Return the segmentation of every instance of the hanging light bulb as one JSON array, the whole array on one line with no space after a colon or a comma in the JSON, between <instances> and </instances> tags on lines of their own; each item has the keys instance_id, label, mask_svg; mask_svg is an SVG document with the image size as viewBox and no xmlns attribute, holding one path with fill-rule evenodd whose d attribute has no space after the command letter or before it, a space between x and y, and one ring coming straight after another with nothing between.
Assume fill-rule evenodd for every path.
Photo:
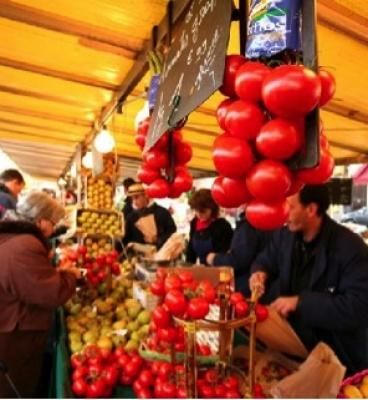
<instances>
[{"instance_id":1,"label":"hanging light bulb","mask_svg":"<svg viewBox=\"0 0 368 400\"><path fill-rule=\"evenodd\" d=\"M94 141L94 145L97 151L101 153L108 153L112 151L115 146L115 140L114 138L108 130L104 127L96 136Z\"/></svg>"},{"instance_id":2,"label":"hanging light bulb","mask_svg":"<svg viewBox=\"0 0 368 400\"><path fill-rule=\"evenodd\" d=\"M82 159L82 164L85 168L90 169L92 169L93 165L93 161L92 152L90 151L86 152L86 153Z\"/></svg>"}]
</instances>

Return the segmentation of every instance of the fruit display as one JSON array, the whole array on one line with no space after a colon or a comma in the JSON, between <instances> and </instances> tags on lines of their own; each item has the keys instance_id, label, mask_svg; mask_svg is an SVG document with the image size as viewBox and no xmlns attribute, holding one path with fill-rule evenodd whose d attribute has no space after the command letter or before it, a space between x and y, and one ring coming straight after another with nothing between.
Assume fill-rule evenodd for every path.
<instances>
[{"instance_id":1,"label":"fruit display","mask_svg":"<svg viewBox=\"0 0 368 400\"><path fill-rule=\"evenodd\" d=\"M113 206L114 188L110 180L103 177L94 178L94 177L87 178L86 191L86 206L90 208L99 209L105 209L110 210Z\"/></svg>"},{"instance_id":2,"label":"fruit display","mask_svg":"<svg viewBox=\"0 0 368 400\"><path fill-rule=\"evenodd\" d=\"M343 383L340 390L339 398L368 398L368 371L365 370L351 377L346 379Z\"/></svg>"},{"instance_id":3,"label":"fruit display","mask_svg":"<svg viewBox=\"0 0 368 400\"><path fill-rule=\"evenodd\" d=\"M116 161L116 155L113 153L107 153L103 155L103 176L106 178L110 179L110 181L114 182L116 178L117 174L118 170L117 172L118 167Z\"/></svg>"},{"instance_id":4,"label":"fruit display","mask_svg":"<svg viewBox=\"0 0 368 400\"><path fill-rule=\"evenodd\" d=\"M88 256L96 258L99 255L112 251L113 247L113 243L111 237L96 237L92 236L92 237L87 236L84 240L84 246L86 247Z\"/></svg>"},{"instance_id":5,"label":"fruit display","mask_svg":"<svg viewBox=\"0 0 368 400\"><path fill-rule=\"evenodd\" d=\"M108 211L104 211L84 209L79 209L77 212L77 231L82 234L87 234L92 235L96 233L101 233L106 235L115 236L122 236L122 216L118 212Z\"/></svg>"},{"instance_id":6,"label":"fruit display","mask_svg":"<svg viewBox=\"0 0 368 400\"><path fill-rule=\"evenodd\" d=\"M219 126L223 132L214 141L213 159L216 170L219 174L212 187L212 195L218 204L226 208L232 208L247 204L246 215L248 221L256 228L266 230L276 229L285 223L288 213L286 198L300 190L304 184L318 184L327 182L333 173L334 161L328 149L328 142L321 128L320 133L320 162L315 168L305 168L294 171L290 168L291 162L305 151L305 125L306 115L330 101L335 91L335 79L328 71L321 70L317 73L301 65L280 65L272 68L260 62L250 61L240 55L229 55L226 59L225 71L223 84L220 90L227 98L220 103L217 110L217 118Z\"/></svg>"}]
</instances>

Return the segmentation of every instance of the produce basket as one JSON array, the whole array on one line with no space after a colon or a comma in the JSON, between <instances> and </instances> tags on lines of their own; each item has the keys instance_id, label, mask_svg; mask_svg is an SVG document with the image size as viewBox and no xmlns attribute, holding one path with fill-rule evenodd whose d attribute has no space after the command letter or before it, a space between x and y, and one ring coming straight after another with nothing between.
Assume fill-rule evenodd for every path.
<instances>
[{"instance_id":1,"label":"produce basket","mask_svg":"<svg viewBox=\"0 0 368 400\"><path fill-rule=\"evenodd\" d=\"M339 393L338 398L349 398L358 396L359 392L363 398L368 398L368 378L363 382L364 378L368 376L368 369L366 369L352 376L347 378L342 382ZM344 392L348 386L352 392L349 397L348 394ZM362 385L366 386L366 389L361 389ZM351 388L355 387L355 389Z\"/></svg>"}]
</instances>

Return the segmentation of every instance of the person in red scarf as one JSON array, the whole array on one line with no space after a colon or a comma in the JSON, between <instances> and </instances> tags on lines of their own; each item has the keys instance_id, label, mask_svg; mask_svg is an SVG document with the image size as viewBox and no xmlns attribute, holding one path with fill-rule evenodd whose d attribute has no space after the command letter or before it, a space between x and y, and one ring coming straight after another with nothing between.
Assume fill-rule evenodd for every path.
<instances>
[{"instance_id":1,"label":"person in red scarf","mask_svg":"<svg viewBox=\"0 0 368 400\"><path fill-rule=\"evenodd\" d=\"M219 217L219 207L214 200L209 189L200 189L194 193L189 202L190 207L194 210L195 216L191 222L190 227L190 233L186 256L187 262L194 263L206 264L206 258L209 253L217 253L228 252L233 234L231 226L225 219Z\"/></svg>"}]
</instances>

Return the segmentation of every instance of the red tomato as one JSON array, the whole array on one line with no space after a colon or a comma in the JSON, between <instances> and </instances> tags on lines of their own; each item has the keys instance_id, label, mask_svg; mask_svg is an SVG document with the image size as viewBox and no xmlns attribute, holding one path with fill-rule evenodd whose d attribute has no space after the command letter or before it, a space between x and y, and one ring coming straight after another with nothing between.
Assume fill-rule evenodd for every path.
<instances>
[{"instance_id":1,"label":"red tomato","mask_svg":"<svg viewBox=\"0 0 368 400\"><path fill-rule=\"evenodd\" d=\"M167 271L163 268L158 268L156 272L156 279L165 280L165 279L167 276Z\"/></svg>"},{"instance_id":2,"label":"red tomato","mask_svg":"<svg viewBox=\"0 0 368 400\"><path fill-rule=\"evenodd\" d=\"M182 282L177 274L171 274L166 277L164 285L165 285L165 291L167 292L171 290L181 290L182 286Z\"/></svg>"},{"instance_id":3,"label":"red tomato","mask_svg":"<svg viewBox=\"0 0 368 400\"><path fill-rule=\"evenodd\" d=\"M118 356L117 361L120 366L123 367L130 361L130 356L129 356L126 354L121 354L123 355Z\"/></svg>"},{"instance_id":4,"label":"red tomato","mask_svg":"<svg viewBox=\"0 0 368 400\"><path fill-rule=\"evenodd\" d=\"M146 188L146 194L151 198L164 198L168 196L170 192L170 187L168 183L165 179L157 179Z\"/></svg>"},{"instance_id":5,"label":"red tomato","mask_svg":"<svg viewBox=\"0 0 368 400\"><path fill-rule=\"evenodd\" d=\"M238 302L242 302L245 301L245 298L242 293L239 292L235 292L230 295L230 301L232 305L236 305Z\"/></svg>"},{"instance_id":6,"label":"red tomato","mask_svg":"<svg viewBox=\"0 0 368 400\"><path fill-rule=\"evenodd\" d=\"M231 376L226 377L223 381L224 386L229 390L234 390L238 391L239 385L239 381L237 377L233 375L229 375Z\"/></svg>"},{"instance_id":7,"label":"red tomato","mask_svg":"<svg viewBox=\"0 0 368 400\"><path fill-rule=\"evenodd\" d=\"M180 352L184 352L185 350L185 343L183 342L179 342L181 343L175 343L174 345L175 351Z\"/></svg>"},{"instance_id":8,"label":"red tomato","mask_svg":"<svg viewBox=\"0 0 368 400\"><path fill-rule=\"evenodd\" d=\"M123 372L126 376L134 378L138 375L140 369L140 365L137 363L129 361L124 367L123 365L124 371L125 372Z\"/></svg>"},{"instance_id":9,"label":"red tomato","mask_svg":"<svg viewBox=\"0 0 368 400\"><path fill-rule=\"evenodd\" d=\"M133 390L135 394L138 394L136 393L146 387L142 383L139 379L136 379L133 384Z\"/></svg>"},{"instance_id":10,"label":"red tomato","mask_svg":"<svg viewBox=\"0 0 368 400\"><path fill-rule=\"evenodd\" d=\"M187 313L189 318L194 320L198 319L202 319L208 314L209 310L209 305L208 301L203 298L192 298L194 299L190 299L188 306Z\"/></svg>"},{"instance_id":11,"label":"red tomato","mask_svg":"<svg viewBox=\"0 0 368 400\"><path fill-rule=\"evenodd\" d=\"M157 296L164 296L166 292L165 290L164 281L159 279L156 279L150 283L150 289L153 294Z\"/></svg>"},{"instance_id":12,"label":"red tomato","mask_svg":"<svg viewBox=\"0 0 368 400\"><path fill-rule=\"evenodd\" d=\"M249 307L246 301L241 301L235 304L235 313L236 317L241 318L247 316L249 312Z\"/></svg>"},{"instance_id":13,"label":"red tomato","mask_svg":"<svg viewBox=\"0 0 368 400\"><path fill-rule=\"evenodd\" d=\"M281 201L276 203L264 203L257 200L254 200L247 206L246 211L246 217L250 224L257 229L264 230L273 230L282 227L286 221L288 216L288 204L286 200Z\"/></svg>"},{"instance_id":14,"label":"red tomato","mask_svg":"<svg viewBox=\"0 0 368 400\"><path fill-rule=\"evenodd\" d=\"M145 184L150 184L160 177L160 172L156 169L149 168L144 162L143 164L138 167L137 176L139 180L140 181Z\"/></svg>"},{"instance_id":15,"label":"red tomato","mask_svg":"<svg viewBox=\"0 0 368 400\"><path fill-rule=\"evenodd\" d=\"M83 354L73 354L70 359L70 362L73 369L80 367L84 365L85 365L87 360L85 355Z\"/></svg>"},{"instance_id":16,"label":"red tomato","mask_svg":"<svg viewBox=\"0 0 368 400\"><path fill-rule=\"evenodd\" d=\"M193 281L193 273L190 271L180 271L178 275L179 278L183 284L188 283L194 282Z\"/></svg>"},{"instance_id":17,"label":"red tomato","mask_svg":"<svg viewBox=\"0 0 368 400\"><path fill-rule=\"evenodd\" d=\"M177 146L175 148L175 163L178 164L185 164L189 162L191 160L193 152L190 144L186 142L182 142Z\"/></svg>"},{"instance_id":18,"label":"red tomato","mask_svg":"<svg viewBox=\"0 0 368 400\"><path fill-rule=\"evenodd\" d=\"M289 118L293 118L306 115L310 112L317 106L321 96L321 82L317 74L311 70L301 65L282 65L272 70L265 79L262 89L262 96L265 105L270 112L280 117Z\"/></svg>"},{"instance_id":19,"label":"red tomato","mask_svg":"<svg viewBox=\"0 0 368 400\"><path fill-rule=\"evenodd\" d=\"M335 166L333 157L328 151L321 149L320 158L319 164L315 168L310 168L302 169L297 172L297 178L303 182L307 184L322 184L328 181L332 175Z\"/></svg>"},{"instance_id":20,"label":"red tomato","mask_svg":"<svg viewBox=\"0 0 368 400\"><path fill-rule=\"evenodd\" d=\"M136 391L135 395L136 393L137 398L144 399L149 399L153 398L153 395L151 391L147 388L141 388L140 390Z\"/></svg>"},{"instance_id":21,"label":"red tomato","mask_svg":"<svg viewBox=\"0 0 368 400\"><path fill-rule=\"evenodd\" d=\"M116 262L111 265L111 270L112 274L116 276L120 275L120 264Z\"/></svg>"},{"instance_id":22,"label":"red tomato","mask_svg":"<svg viewBox=\"0 0 368 400\"><path fill-rule=\"evenodd\" d=\"M221 384L217 384L215 387L215 397L218 398L225 398L226 394L228 390L225 386L226 385Z\"/></svg>"},{"instance_id":23,"label":"red tomato","mask_svg":"<svg viewBox=\"0 0 368 400\"><path fill-rule=\"evenodd\" d=\"M176 394L176 385L170 382L164 382L161 387L163 398L166 398L173 399L177 397Z\"/></svg>"},{"instance_id":24,"label":"red tomato","mask_svg":"<svg viewBox=\"0 0 368 400\"><path fill-rule=\"evenodd\" d=\"M129 376L124 374L124 371L121 375L120 379L120 383L123 385L124 385L128 386L132 384L134 380L134 377Z\"/></svg>"},{"instance_id":25,"label":"red tomato","mask_svg":"<svg viewBox=\"0 0 368 400\"><path fill-rule=\"evenodd\" d=\"M228 110L229 106L235 101L231 99L224 99L219 105L216 111L217 120L220 127L224 130L226 130L225 120Z\"/></svg>"},{"instance_id":26,"label":"red tomato","mask_svg":"<svg viewBox=\"0 0 368 400\"><path fill-rule=\"evenodd\" d=\"M216 369L210 369L206 371L204 375L204 379L209 383L216 384L217 380L218 382L219 377L218 373Z\"/></svg>"},{"instance_id":27,"label":"red tomato","mask_svg":"<svg viewBox=\"0 0 368 400\"><path fill-rule=\"evenodd\" d=\"M84 379L80 378L79 379L73 380L72 386L72 390L74 394L80 397L85 397L87 393L88 389L88 385L85 381Z\"/></svg>"},{"instance_id":28,"label":"red tomato","mask_svg":"<svg viewBox=\"0 0 368 400\"><path fill-rule=\"evenodd\" d=\"M262 322L267 319L268 315L268 311L267 307L263 305L258 303L256 306L255 311L257 319L257 322Z\"/></svg>"},{"instance_id":29,"label":"red tomato","mask_svg":"<svg viewBox=\"0 0 368 400\"><path fill-rule=\"evenodd\" d=\"M208 384L202 384L198 391L200 396L204 398L209 398L207 399L213 398L215 397L215 393L214 388L212 385Z\"/></svg>"},{"instance_id":30,"label":"red tomato","mask_svg":"<svg viewBox=\"0 0 368 400\"><path fill-rule=\"evenodd\" d=\"M158 373L158 376L163 379L165 380L169 378L174 372L174 367L169 362L163 361L160 366Z\"/></svg>"},{"instance_id":31,"label":"red tomato","mask_svg":"<svg viewBox=\"0 0 368 400\"><path fill-rule=\"evenodd\" d=\"M83 255L84 256L86 255L88 250L86 246L82 245L80 245L77 250L79 254Z\"/></svg>"},{"instance_id":32,"label":"red tomato","mask_svg":"<svg viewBox=\"0 0 368 400\"><path fill-rule=\"evenodd\" d=\"M165 328L169 326L171 322L171 316L166 309L162 306L158 306L153 310L152 314L152 318L154 322L158 328Z\"/></svg>"},{"instance_id":33,"label":"red tomato","mask_svg":"<svg viewBox=\"0 0 368 400\"><path fill-rule=\"evenodd\" d=\"M199 344L198 346L198 350L199 354L204 356L208 356L212 354L211 348L206 344Z\"/></svg>"},{"instance_id":34,"label":"red tomato","mask_svg":"<svg viewBox=\"0 0 368 400\"><path fill-rule=\"evenodd\" d=\"M145 369L143 370L142 370L138 377L138 379L142 384L144 387L148 387L154 384L154 377L153 372L149 369Z\"/></svg>"},{"instance_id":35,"label":"red tomato","mask_svg":"<svg viewBox=\"0 0 368 400\"><path fill-rule=\"evenodd\" d=\"M119 376L119 370L116 366L110 365L111 366L107 366L103 372L103 376L106 382L109 386L115 386L116 382L117 383Z\"/></svg>"},{"instance_id":36,"label":"red tomato","mask_svg":"<svg viewBox=\"0 0 368 400\"><path fill-rule=\"evenodd\" d=\"M226 393L225 398L235 399L239 399L242 398L242 397L239 392L240 391L234 390L228 390Z\"/></svg>"},{"instance_id":37,"label":"red tomato","mask_svg":"<svg viewBox=\"0 0 368 400\"><path fill-rule=\"evenodd\" d=\"M265 116L262 110L256 105L248 101L238 100L232 103L228 108L225 120L226 129L230 134L243 140L252 140L256 138L265 120Z\"/></svg>"},{"instance_id":38,"label":"red tomato","mask_svg":"<svg viewBox=\"0 0 368 400\"><path fill-rule=\"evenodd\" d=\"M214 287L211 282L207 280L202 280L199 284L196 291L199 297L204 298L208 303L212 304L214 301L216 297L216 291Z\"/></svg>"},{"instance_id":39,"label":"red tomato","mask_svg":"<svg viewBox=\"0 0 368 400\"><path fill-rule=\"evenodd\" d=\"M286 166L280 162L271 160L263 160L256 164L249 172L246 181L247 187L250 193L258 200L276 202L286 197L286 196L291 186L292 175Z\"/></svg>"},{"instance_id":40,"label":"red tomato","mask_svg":"<svg viewBox=\"0 0 368 400\"><path fill-rule=\"evenodd\" d=\"M181 399L185 399L189 397L188 396L186 389L184 387L180 387L178 388L177 389L177 398Z\"/></svg>"},{"instance_id":41,"label":"red tomato","mask_svg":"<svg viewBox=\"0 0 368 400\"><path fill-rule=\"evenodd\" d=\"M290 158L301 149L302 143L302 136L301 132L297 130L295 125L284 119L276 118L263 125L256 139L256 148L259 153L266 158L274 160L286 160Z\"/></svg>"},{"instance_id":42,"label":"red tomato","mask_svg":"<svg viewBox=\"0 0 368 400\"><path fill-rule=\"evenodd\" d=\"M270 73L271 69L265 65L259 62L246 62L240 66L237 72L235 80L235 90L240 99L256 103L262 101L262 87L265 77Z\"/></svg>"},{"instance_id":43,"label":"red tomato","mask_svg":"<svg viewBox=\"0 0 368 400\"><path fill-rule=\"evenodd\" d=\"M151 365L151 368L154 375L158 375L159 373L160 368L162 364L162 362L160 361L153 361Z\"/></svg>"},{"instance_id":44,"label":"red tomato","mask_svg":"<svg viewBox=\"0 0 368 400\"><path fill-rule=\"evenodd\" d=\"M89 398L97 398L104 397L107 387L106 383L102 378L98 378L88 386L86 396Z\"/></svg>"},{"instance_id":45,"label":"red tomato","mask_svg":"<svg viewBox=\"0 0 368 400\"><path fill-rule=\"evenodd\" d=\"M172 327L167 327L169 328L158 328L157 333L159 340L168 343L174 343L176 340L177 335L176 330L176 329Z\"/></svg>"},{"instance_id":46,"label":"red tomato","mask_svg":"<svg viewBox=\"0 0 368 400\"><path fill-rule=\"evenodd\" d=\"M85 366L79 366L73 371L72 376L72 380L77 380L83 378L89 373L89 369Z\"/></svg>"},{"instance_id":47,"label":"red tomato","mask_svg":"<svg viewBox=\"0 0 368 400\"><path fill-rule=\"evenodd\" d=\"M147 167L149 168L158 170L162 168L167 168L169 165L169 160L168 153L166 152L151 149L151 150L144 154L143 159L144 160Z\"/></svg>"},{"instance_id":48,"label":"red tomato","mask_svg":"<svg viewBox=\"0 0 368 400\"><path fill-rule=\"evenodd\" d=\"M215 179L211 191L214 199L221 207L228 208L235 208L249 202L252 198L246 186L245 180L227 178L227 177L220 176Z\"/></svg>"},{"instance_id":49,"label":"red tomato","mask_svg":"<svg viewBox=\"0 0 368 400\"><path fill-rule=\"evenodd\" d=\"M239 55L227 55L225 61L225 66L223 83L221 87L219 88L220 92L226 96L231 97L236 97L235 86L235 81L236 75L238 68L247 60L243 56Z\"/></svg>"},{"instance_id":50,"label":"red tomato","mask_svg":"<svg viewBox=\"0 0 368 400\"><path fill-rule=\"evenodd\" d=\"M171 290L166 294L165 299L165 304L173 315L180 317L181 316L186 312L187 308L187 302L183 293L179 290Z\"/></svg>"},{"instance_id":51,"label":"red tomato","mask_svg":"<svg viewBox=\"0 0 368 400\"><path fill-rule=\"evenodd\" d=\"M213 160L217 171L222 175L230 178L239 179L244 178L249 170L253 166L254 159L252 151L249 145L243 139L224 134L215 139L213 154Z\"/></svg>"},{"instance_id":52,"label":"red tomato","mask_svg":"<svg viewBox=\"0 0 368 400\"><path fill-rule=\"evenodd\" d=\"M336 82L334 76L329 72L325 70L319 70L319 74L318 75L320 79L322 87L320 100L318 106L322 107L330 101L333 97L335 93L336 89Z\"/></svg>"}]
</instances>

